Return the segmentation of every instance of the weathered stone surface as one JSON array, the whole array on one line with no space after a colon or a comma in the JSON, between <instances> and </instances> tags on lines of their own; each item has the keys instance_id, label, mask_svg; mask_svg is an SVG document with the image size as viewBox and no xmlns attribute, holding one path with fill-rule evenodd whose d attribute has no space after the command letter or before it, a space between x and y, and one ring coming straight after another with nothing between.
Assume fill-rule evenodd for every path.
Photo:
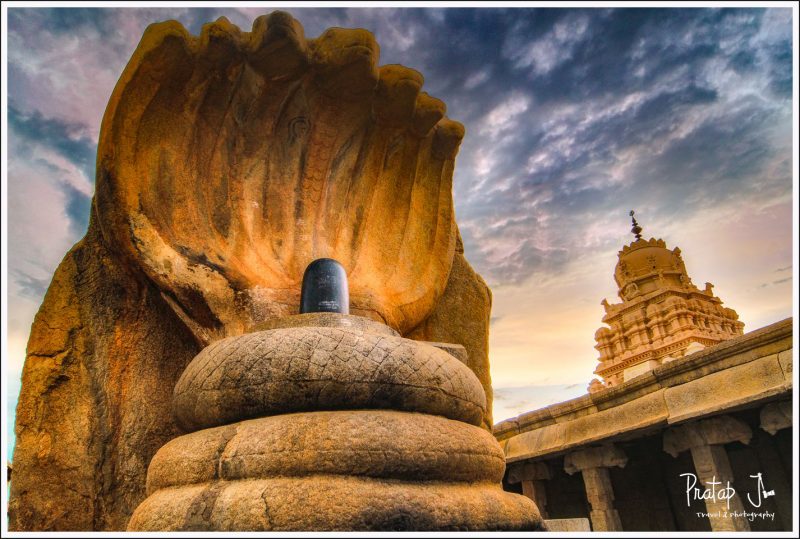
<instances>
[{"instance_id":1,"label":"weathered stone surface","mask_svg":"<svg viewBox=\"0 0 800 539\"><path fill-rule=\"evenodd\" d=\"M764 406L760 412L760 427L767 432L774 436L780 430L787 428L791 428L793 424L792 402L787 400L768 404Z\"/></svg>"},{"instance_id":2,"label":"weathered stone surface","mask_svg":"<svg viewBox=\"0 0 800 539\"><path fill-rule=\"evenodd\" d=\"M13 530L63 530L124 529L132 511L145 495L145 473L151 458L164 443L179 433L171 414L172 389L180 373L199 350L189 331L177 320L155 286L131 273L100 241L92 225L87 236L67 254L57 270L32 327L17 408L15 431L14 471L9 504L9 528Z\"/></svg>"},{"instance_id":3,"label":"weathered stone surface","mask_svg":"<svg viewBox=\"0 0 800 539\"><path fill-rule=\"evenodd\" d=\"M488 356L488 334L492 300L491 291L480 276L471 267L463 255L463 248L459 240L446 289L430 317L407 335L413 339L461 344L467 350L467 358L465 362L476 375L484 388L487 406L482 426L491 431L492 423L491 407L493 397Z\"/></svg>"},{"instance_id":4,"label":"weathered stone surface","mask_svg":"<svg viewBox=\"0 0 800 539\"><path fill-rule=\"evenodd\" d=\"M437 416L389 411L366 410L288 414L252 420L200 431L173 439L158 451L148 469L147 494L166 487L221 480L256 479L280 476L302 476L314 474L354 475L408 480L466 482L485 481L499 484L503 476L505 461L499 446L490 434L483 429Z\"/></svg>"},{"instance_id":5,"label":"weathered stone surface","mask_svg":"<svg viewBox=\"0 0 800 539\"><path fill-rule=\"evenodd\" d=\"M785 380L791 384L793 380L793 348L788 348L790 349L781 351L778 355L779 362L783 371Z\"/></svg>"},{"instance_id":6,"label":"weathered stone surface","mask_svg":"<svg viewBox=\"0 0 800 539\"><path fill-rule=\"evenodd\" d=\"M505 453L509 462L542 456L554 452L562 452L578 446L610 439L617 435L651 427L660 424L667 424L668 412L664 401L663 389L646 395L636 400L597 412L583 415L574 419L561 421L513 436L505 440Z\"/></svg>"},{"instance_id":7,"label":"weathered stone surface","mask_svg":"<svg viewBox=\"0 0 800 539\"><path fill-rule=\"evenodd\" d=\"M465 348L462 345L450 343L445 343L433 341L420 341L446 352L466 365L468 362L468 355Z\"/></svg>"},{"instance_id":8,"label":"weathered stone surface","mask_svg":"<svg viewBox=\"0 0 800 539\"><path fill-rule=\"evenodd\" d=\"M622 531L622 526L620 516L614 505L615 498L608 468L602 467L592 467L581 470L587 498L591 508L590 515L593 531Z\"/></svg>"},{"instance_id":9,"label":"weathered stone surface","mask_svg":"<svg viewBox=\"0 0 800 539\"><path fill-rule=\"evenodd\" d=\"M775 354L716 372L681 385L666 388L664 395L669 412L669 421L672 423L706 415L736 406L785 392L783 372Z\"/></svg>"},{"instance_id":10,"label":"weathered stone surface","mask_svg":"<svg viewBox=\"0 0 800 539\"><path fill-rule=\"evenodd\" d=\"M541 516L546 519L548 517L547 510L547 488L545 480L523 480L521 482L522 494L535 502Z\"/></svg>"},{"instance_id":11,"label":"weathered stone surface","mask_svg":"<svg viewBox=\"0 0 800 539\"><path fill-rule=\"evenodd\" d=\"M565 423L566 433L565 443L570 446L597 441L628 431L633 431L666 422L668 414L664 399L663 391L651 393L633 401L621 404L618 406L587 415Z\"/></svg>"},{"instance_id":12,"label":"weathered stone surface","mask_svg":"<svg viewBox=\"0 0 800 539\"><path fill-rule=\"evenodd\" d=\"M313 259L333 257L346 268L350 284L351 312L380 320L405 333L427 318L447 285L456 242L452 195L453 162L465 129L444 116L444 104L420 92L423 76L411 69L395 65L378 67L379 46L368 30L331 28L314 40L305 39L302 27L287 14L275 13L257 20L251 32L243 32L224 18L204 26L199 37L192 36L177 22L169 21L149 26L113 92L104 117L98 151L97 201L99 222L105 238L175 299L176 312L185 316L198 337L208 342L219 336L240 334L264 319L297 313L302 272Z\"/></svg>"},{"instance_id":13,"label":"weathered stone surface","mask_svg":"<svg viewBox=\"0 0 800 539\"><path fill-rule=\"evenodd\" d=\"M226 424L247 418L300 411L370 408L391 409L428 413L480 425L485 412L485 397L481 386L472 371L451 355L426 344L398 337L373 334L346 328L326 328L300 327L251 333L218 341L203 350L189 365L175 386L174 411L180 426L189 431Z\"/></svg>"},{"instance_id":14,"label":"weathered stone surface","mask_svg":"<svg viewBox=\"0 0 800 539\"><path fill-rule=\"evenodd\" d=\"M393 336L399 336L398 332L386 325L360 316L335 313L319 312L321 313L307 313L271 319L255 326L252 331L264 331L274 329L301 327L324 327L347 328L378 334Z\"/></svg>"},{"instance_id":15,"label":"weathered stone surface","mask_svg":"<svg viewBox=\"0 0 800 539\"><path fill-rule=\"evenodd\" d=\"M548 531L553 532L589 532L591 531L589 518L566 518L564 519L545 519L544 523L547 527Z\"/></svg>"},{"instance_id":16,"label":"weathered stone surface","mask_svg":"<svg viewBox=\"0 0 800 539\"><path fill-rule=\"evenodd\" d=\"M309 261L325 255L340 260L349 272L352 312L385 322L404 336L427 321L450 283L457 235L452 206L452 170L464 128L444 117L444 104L420 91L421 75L401 66L377 66L377 45L369 32L332 29L316 40L305 40L300 24L284 13L257 18L251 33L242 32L223 19L205 26L200 37L191 36L175 21L151 25L119 80L104 116L99 143L96 188L88 234L63 259L32 328L17 415L17 437L8 521L13 530L121 530L145 493L145 468L158 448L179 433L169 406L175 382L187 364L203 347L225 336L240 334L273 319L297 312L302 270ZM434 323L456 327L470 322L473 313L460 309ZM480 320L488 325L488 309L477 311ZM486 361L485 348L479 358L470 352L470 361Z\"/></svg>"},{"instance_id":17,"label":"weathered stone surface","mask_svg":"<svg viewBox=\"0 0 800 539\"><path fill-rule=\"evenodd\" d=\"M699 421L688 423L664 431L663 440L664 451L675 457L680 453L695 447L714 445L723 445L735 441L745 444L749 443L753 433L747 424L729 415L721 415Z\"/></svg>"},{"instance_id":18,"label":"weathered stone surface","mask_svg":"<svg viewBox=\"0 0 800 539\"><path fill-rule=\"evenodd\" d=\"M567 454L564 459L564 470L571 475L579 471L581 472L587 499L591 507L590 514L593 531L622 531L622 526L620 516L614 505L615 496L609 472L609 467L625 467L628 461L627 457L620 448L612 444L604 444L603 446L586 448Z\"/></svg>"},{"instance_id":19,"label":"weathered stone surface","mask_svg":"<svg viewBox=\"0 0 800 539\"><path fill-rule=\"evenodd\" d=\"M720 485L736 485L736 483L724 445L698 445L691 447L692 458L697 475L699 484L707 485L718 481ZM704 497L704 501L712 531L750 531L750 526L742 498L738 496L733 496L728 499Z\"/></svg>"},{"instance_id":20,"label":"weathered stone surface","mask_svg":"<svg viewBox=\"0 0 800 539\"><path fill-rule=\"evenodd\" d=\"M566 429L564 424L553 424L534 430L524 432L518 435L503 440L502 446L506 455L507 462L515 462L527 458L533 458L540 455L559 451L565 448L566 434Z\"/></svg>"},{"instance_id":21,"label":"weathered stone surface","mask_svg":"<svg viewBox=\"0 0 800 539\"><path fill-rule=\"evenodd\" d=\"M502 450L489 432L478 427L484 416L485 394L474 373L452 354L419 341L369 331L370 327L313 327L300 320L294 325L218 340L198 354L177 383L173 403L176 418L188 429L227 423L251 415L279 414L202 430L172 440L159 451L148 470L148 498L136 509L129 524L129 530L358 530L391 529L450 530L529 530L541 527L541 516L533 502L500 489L505 466ZM374 408L394 408L408 411L383 411ZM344 408L337 411L315 411L328 408ZM201 490L185 487L203 485Z\"/></svg>"},{"instance_id":22,"label":"weathered stone surface","mask_svg":"<svg viewBox=\"0 0 800 539\"><path fill-rule=\"evenodd\" d=\"M450 531L489 530L521 531L541 529L542 521L534 502L523 496L503 491L499 485L427 482L409 483L395 480L355 477L315 475L297 478L276 478L241 481L222 481L160 490L145 500L135 511L128 526L128 531L170 531L199 529L224 531L241 530L309 531L432 530ZM204 522L202 529L196 524L200 519Z\"/></svg>"},{"instance_id":23,"label":"weathered stone surface","mask_svg":"<svg viewBox=\"0 0 800 539\"><path fill-rule=\"evenodd\" d=\"M498 441L502 441L510 437L520 433L519 416L501 422L493 426L493 432Z\"/></svg>"},{"instance_id":24,"label":"weathered stone surface","mask_svg":"<svg viewBox=\"0 0 800 539\"><path fill-rule=\"evenodd\" d=\"M546 462L542 461L528 461L528 462L516 464L509 467L507 479L508 483L512 484L524 481L530 481L549 480L551 477L551 472Z\"/></svg>"},{"instance_id":25,"label":"weathered stone surface","mask_svg":"<svg viewBox=\"0 0 800 539\"><path fill-rule=\"evenodd\" d=\"M605 444L598 447L591 447L570 453L564 457L564 470L569 474L594 468L623 467L627 464L627 458L624 452L617 446L613 444Z\"/></svg>"}]
</instances>

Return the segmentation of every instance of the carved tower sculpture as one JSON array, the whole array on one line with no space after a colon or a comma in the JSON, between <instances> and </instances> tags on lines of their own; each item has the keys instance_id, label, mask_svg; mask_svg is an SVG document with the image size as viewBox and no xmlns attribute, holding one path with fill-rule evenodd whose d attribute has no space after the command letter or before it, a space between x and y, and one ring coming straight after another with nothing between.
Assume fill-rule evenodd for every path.
<instances>
[{"instance_id":1,"label":"carved tower sculpture","mask_svg":"<svg viewBox=\"0 0 800 539\"><path fill-rule=\"evenodd\" d=\"M707 283L704 290L698 289L688 276L679 247L669 251L662 239L643 240L641 230L631 210L633 241L618 253L619 259L614 275L622 303L610 304L604 299L602 303L606 313L602 321L609 326L598 329L595 336L600 357L595 373L605 381L592 380L589 391L597 391L620 384L659 365L742 334L744 326L733 309L722 307L722 301L713 294L711 283Z\"/></svg>"},{"instance_id":2,"label":"carved tower sculpture","mask_svg":"<svg viewBox=\"0 0 800 539\"><path fill-rule=\"evenodd\" d=\"M500 490L504 458L491 433L491 388L486 354L491 292L465 260L453 212L452 174L464 127L444 117L445 104L421 91L422 75L399 65L378 66L378 45L368 31L331 28L315 39L306 39L301 25L285 12L257 18L251 32L243 32L223 18L204 26L198 38L173 21L150 25L118 81L104 115L98 149L96 189L88 232L61 262L32 326L18 407L9 517L12 530L216 529L533 529L542 522L532 501ZM330 307L300 314L300 305L321 305L301 288L301 278L312 260L334 259L349 279L346 314L343 296L327 300Z\"/></svg>"}]
</instances>

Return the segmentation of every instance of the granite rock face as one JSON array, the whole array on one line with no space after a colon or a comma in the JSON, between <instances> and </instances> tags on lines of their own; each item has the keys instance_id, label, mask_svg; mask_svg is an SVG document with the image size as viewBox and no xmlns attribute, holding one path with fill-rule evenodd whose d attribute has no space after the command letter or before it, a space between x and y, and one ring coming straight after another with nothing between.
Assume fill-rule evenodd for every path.
<instances>
[{"instance_id":1,"label":"granite rock face","mask_svg":"<svg viewBox=\"0 0 800 539\"><path fill-rule=\"evenodd\" d=\"M145 474L151 458L164 443L181 433L172 419L171 398L175 382L197 351L196 341L161 296L159 289L118 261L96 236L96 227L90 226L89 234L68 253L57 270L31 330L16 417L16 439L9 505L9 528L20 530L123 530L134 508L145 497Z\"/></svg>"},{"instance_id":2,"label":"granite rock face","mask_svg":"<svg viewBox=\"0 0 800 539\"><path fill-rule=\"evenodd\" d=\"M156 450L180 433L170 406L171 393L188 362L210 343L260 329L296 313L304 264L323 256L340 260L350 276L351 312L384 324L385 332L422 340L446 340L466 347L466 365L476 372L488 395L483 401L484 426L491 425L486 342L490 304L488 289L459 253L452 199L452 172L464 128L444 117L445 105L421 91L422 76L402 66L378 66L378 45L366 30L331 29L316 39L306 39L299 23L283 12L257 19L251 32L243 32L223 19L205 26L198 38L173 21L151 25L121 76L104 115L98 150L96 189L88 233L62 260L32 327L18 408L8 524L13 530L122 530L145 495L145 471ZM471 290L469 306L457 304L462 290Z\"/></svg>"}]
</instances>

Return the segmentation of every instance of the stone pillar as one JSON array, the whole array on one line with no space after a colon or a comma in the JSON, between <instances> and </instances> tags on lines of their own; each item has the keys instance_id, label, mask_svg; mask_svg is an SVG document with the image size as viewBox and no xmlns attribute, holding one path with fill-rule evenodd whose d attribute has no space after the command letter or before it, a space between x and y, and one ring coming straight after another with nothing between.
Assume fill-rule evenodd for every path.
<instances>
[{"instance_id":1,"label":"stone pillar","mask_svg":"<svg viewBox=\"0 0 800 539\"><path fill-rule=\"evenodd\" d=\"M510 464L507 480L510 484L521 483L523 494L535 502L543 519L549 518L546 508L547 503L546 490L546 481L551 479L550 469L544 461L526 462Z\"/></svg>"},{"instance_id":2,"label":"stone pillar","mask_svg":"<svg viewBox=\"0 0 800 539\"><path fill-rule=\"evenodd\" d=\"M627 458L619 448L610 443L600 447L589 448L571 453L565 456L564 463L564 470L571 475L577 471L581 471L585 486L587 498L591 506L590 516L593 531L621 531L622 527L619 515L613 504L614 494L608 468L613 466L624 467L627 462Z\"/></svg>"},{"instance_id":3,"label":"stone pillar","mask_svg":"<svg viewBox=\"0 0 800 539\"><path fill-rule=\"evenodd\" d=\"M663 323L661 319L660 315L655 315L658 317L653 322L650 327L652 334L652 338L653 342L660 342L666 335L663 328Z\"/></svg>"},{"instance_id":4,"label":"stone pillar","mask_svg":"<svg viewBox=\"0 0 800 539\"><path fill-rule=\"evenodd\" d=\"M719 483L715 486L718 491L727 487L729 482L733 487L734 478L724 444L736 441L748 444L753 434L747 425L732 417L723 415L675 427L665 431L663 439L664 450L674 457L686 450L690 450L697 474L697 488L703 489L710 488L712 482ZM729 499L710 498L704 499L712 531L750 531L749 522L744 516L730 517L734 512L743 513L744 509L741 497L737 494Z\"/></svg>"},{"instance_id":5,"label":"stone pillar","mask_svg":"<svg viewBox=\"0 0 800 539\"><path fill-rule=\"evenodd\" d=\"M778 516L785 530L792 529L792 516L793 512L792 499L792 484L788 479L792 477L791 468L786 469L780 455L776 450L773 440L763 440L755 446L760 460L764 476L769 481L767 489L775 489L774 502L778 510ZM760 428L773 436L780 430L792 427L792 401L782 401L768 404L760 410Z\"/></svg>"},{"instance_id":6,"label":"stone pillar","mask_svg":"<svg viewBox=\"0 0 800 539\"><path fill-rule=\"evenodd\" d=\"M792 427L792 401L782 401L768 404L761 409L760 416L760 427L771 435L775 435L780 430Z\"/></svg>"}]
</instances>

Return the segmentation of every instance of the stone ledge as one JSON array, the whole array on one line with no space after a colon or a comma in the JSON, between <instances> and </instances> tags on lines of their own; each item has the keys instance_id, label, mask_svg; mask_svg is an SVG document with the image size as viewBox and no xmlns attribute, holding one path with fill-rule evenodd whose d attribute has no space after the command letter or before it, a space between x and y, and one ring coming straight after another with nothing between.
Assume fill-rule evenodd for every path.
<instances>
[{"instance_id":1,"label":"stone ledge","mask_svg":"<svg viewBox=\"0 0 800 539\"><path fill-rule=\"evenodd\" d=\"M596 407L601 410L618 405L620 400L629 400L644 396L660 388L653 372L654 371L648 371L619 386L613 387L593 393L589 394Z\"/></svg>"},{"instance_id":2,"label":"stone ledge","mask_svg":"<svg viewBox=\"0 0 800 539\"><path fill-rule=\"evenodd\" d=\"M497 440L502 442L502 441L519 433L519 424L515 418L511 420L505 420L495 425L494 426L492 431Z\"/></svg>"},{"instance_id":3,"label":"stone ledge","mask_svg":"<svg viewBox=\"0 0 800 539\"><path fill-rule=\"evenodd\" d=\"M531 458L560 454L585 444L615 439L621 435L638 433L644 430L667 425L668 412L663 389L634 401L570 421L562 422L527 431L506 439L501 443L508 463Z\"/></svg>"},{"instance_id":4,"label":"stone ledge","mask_svg":"<svg viewBox=\"0 0 800 539\"><path fill-rule=\"evenodd\" d=\"M793 321L791 317L782 321L769 325L736 338L728 340L690 355L684 359L680 359L658 367L652 371L661 386L676 385L682 383L687 379L693 379L765 356L792 348Z\"/></svg>"},{"instance_id":5,"label":"stone ledge","mask_svg":"<svg viewBox=\"0 0 800 539\"><path fill-rule=\"evenodd\" d=\"M546 532L589 532L591 531L589 518L567 518L565 519L545 519L544 524L547 528Z\"/></svg>"},{"instance_id":6,"label":"stone ledge","mask_svg":"<svg viewBox=\"0 0 800 539\"><path fill-rule=\"evenodd\" d=\"M444 351L468 366L469 366L469 357L465 347L459 344L429 341L418 341Z\"/></svg>"},{"instance_id":7,"label":"stone ledge","mask_svg":"<svg viewBox=\"0 0 800 539\"><path fill-rule=\"evenodd\" d=\"M382 323L357 315L327 312L313 312L274 318L253 326L249 332L267 331L276 329L319 327L342 328L353 329L382 335L401 336L397 331Z\"/></svg>"},{"instance_id":8,"label":"stone ledge","mask_svg":"<svg viewBox=\"0 0 800 539\"><path fill-rule=\"evenodd\" d=\"M669 414L668 423L673 424L704 416L774 396L784 392L784 378L777 360L777 355L776 354L710 374L698 379L676 386L665 388L664 393Z\"/></svg>"},{"instance_id":9,"label":"stone ledge","mask_svg":"<svg viewBox=\"0 0 800 539\"><path fill-rule=\"evenodd\" d=\"M792 322L790 318L657 368L619 386L530 412L496 425L494 433L503 448L508 462L561 454L584 444L604 442L638 436L647 431L713 415L726 410L745 408L774 400L792 391Z\"/></svg>"},{"instance_id":10,"label":"stone ledge","mask_svg":"<svg viewBox=\"0 0 800 539\"><path fill-rule=\"evenodd\" d=\"M530 412L524 413L516 418L516 422L521 431L526 430L525 427L529 425L538 424L551 424L555 422L552 409L550 407Z\"/></svg>"}]
</instances>

